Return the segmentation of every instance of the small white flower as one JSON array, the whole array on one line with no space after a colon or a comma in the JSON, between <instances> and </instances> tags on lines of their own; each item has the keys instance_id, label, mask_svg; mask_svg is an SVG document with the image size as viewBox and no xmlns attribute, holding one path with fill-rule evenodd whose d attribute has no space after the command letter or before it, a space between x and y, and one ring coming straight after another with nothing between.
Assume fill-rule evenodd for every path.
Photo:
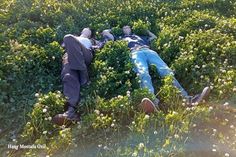
<instances>
[{"instance_id":1,"label":"small white flower","mask_svg":"<svg viewBox=\"0 0 236 157\"><path fill-rule=\"evenodd\" d=\"M176 134L173 136L177 139L180 137L178 136L180 135Z\"/></svg>"},{"instance_id":2,"label":"small white flower","mask_svg":"<svg viewBox=\"0 0 236 157\"><path fill-rule=\"evenodd\" d=\"M229 104L230 103L226 102L222 105L224 106L228 106Z\"/></svg>"},{"instance_id":3,"label":"small white flower","mask_svg":"<svg viewBox=\"0 0 236 157\"><path fill-rule=\"evenodd\" d=\"M108 150L108 147L106 146L103 147L104 150Z\"/></svg>"},{"instance_id":4,"label":"small white flower","mask_svg":"<svg viewBox=\"0 0 236 157\"><path fill-rule=\"evenodd\" d=\"M150 118L150 116L146 114L144 118L146 120Z\"/></svg>"},{"instance_id":5,"label":"small white flower","mask_svg":"<svg viewBox=\"0 0 236 157\"><path fill-rule=\"evenodd\" d=\"M176 115L179 113L175 111L174 112L173 110L173 114Z\"/></svg>"},{"instance_id":6,"label":"small white flower","mask_svg":"<svg viewBox=\"0 0 236 157\"><path fill-rule=\"evenodd\" d=\"M35 97L39 97L39 93L35 93Z\"/></svg>"},{"instance_id":7,"label":"small white flower","mask_svg":"<svg viewBox=\"0 0 236 157\"><path fill-rule=\"evenodd\" d=\"M44 136L46 133L47 135L47 131L43 131Z\"/></svg>"},{"instance_id":8,"label":"small white flower","mask_svg":"<svg viewBox=\"0 0 236 157\"><path fill-rule=\"evenodd\" d=\"M213 107L211 105L209 108L209 111L212 111L213 109Z\"/></svg>"},{"instance_id":9,"label":"small white flower","mask_svg":"<svg viewBox=\"0 0 236 157\"><path fill-rule=\"evenodd\" d=\"M144 148L144 143L139 143L138 150L139 148L139 150Z\"/></svg>"},{"instance_id":10,"label":"small white flower","mask_svg":"<svg viewBox=\"0 0 236 157\"><path fill-rule=\"evenodd\" d=\"M196 69L201 68L197 65L195 65L195 67Z\"/></svg>"},{"instance_id":11,"label":"small white flower","mask_svg":"<svg viewBox=\"0 0 236 157\"><path fill-rule=\"evenodd\" d=\"M129 98L130 96L130 91L127 91L126 93Z\"/></svg>"},{"instance_id":12,"label":"small white flower","mask_svg":"<svg viewBox=\"0 0 236 157\"><path fill-rule=\"evenodd\" d=\"M48 120L51 121L52 119L52 117L48 117Z\"/></svg>"},{"instance_id":13,"label":"small white flower","mask_svg":"<svg viewBox=\"0 0 236 157\"><path fill-rule=\"evenodd\" d=\"M130 71L125 71L126 74L130 74Z\"/></svg>"},{"instance_id":14,"label":"small white flower","mask_svg":"<svg viewBox=\"0 0 236 157\"><path fill-rule=\"evenodd\" d=\"M214 148L211 150L214 152L216 152L216 149Z\"/></svg>"},{"instance_id":15,"label":"small white flower","mask_svg":"<svg viewBox=\"0 0 236 157\"><path fill-rule=\"evenodd\" d=\"M225 153L225 157L229 157L230 155L227 153Z\"/></svg>"},{"instance_id":16,"label":"small white flower","mask_svg":"<svg viewBox=\"0 0 236 157\"><path fill-rule=\"evenodd\" d=\"M189 107L186 108L187 111L191 111L191 108Z\"/></svg>"},{"instance_id":17,"label":"small white flower","mask_svg":"<svg viewBox=\"0 0 236 157\"><path fill-rule=\"evenodd\" d=\"M99 144L98 147L101 148L102 146L102 144Z\"/></svg>"},{"instance_id":18,"label":"small white flower","mask_svg":"<svg viewBox=\"0 0 236 157\"><path fill-rule=\"evenodd\" d=\"M119 95L118 94L118 98L123 98L123 96Z\"/></svg>"},{"instance_id":19,"label":"small white flower","mask_svg":"<svg viewBox=\"0 0 236 157\"><path fill-rule=\"evenodd\" d=\"M236 87L235 88L234 86L233 91L236 92Z\"/></svg>"},{"instance_id":20,"label":"small white flower","mask_svg":"<svg viewBox=\"0 0 236 157\"><path fill-rule=\"evenodd\" d=\"M43 110L43 113L46 113L47 111L47 109L45 107Z\"/></svg>"},{"instance_id":21,"label":"small white flower","mask_svg":"<svg viewBox=\"0 0 236 157\"><path fill-rule=\"evenodd\" d=\"M193 127L196 127L198 125L194 124L193 123Z\"/></svg>"},{"instance_id":22,"label":"small white flower","mask_svg":"<svg viewBox=\"0 0 236 157\"><path fill-rule=\"evenodd\" d=\"M136 157L138 155L137 152L133 152L135 153L132 153L132 157Z\"/></svg>"},{"instance_id":23,"label":"small white flower","mask_svg":"<svg viewBox=\"0 0 236 157\"><path fill-rule=\"evenodd\" d=\"M116 125L113 123L112 122L111 127L114 127Z\"/></svg>"},{"instance_id":24,"label":"small white flower","mask_svg":"<svg viewBox=\"0 0 236 157\"><path fill-rule=\"evenodd\" d=\"M61 127L62 129L66 129L64 128L67 126L63 125Z\"/></svg>"},{"instance_id":25,"label":"small white flower","mask_svg":"<svg viewBox=\"0 0 236 157\"><path fill-rule=\"evenodd\" d=\"M94 114L95 112L98 116L100 113L100 111L98 110L94 110Z\"/></svg>"},{"instance_id":26,"label":"small white flower","mask_svg":"<svg viewBox=\"0 0 236 157\"><path fill-rule=\"evenodd\" d=\"M181 40L185 38L183 36L179 36L179 40Z\"/></svg>"},{"instance_id":27,"label":"small white flower","mask_svg":"<svg viewBox=\"0 0 236 157\"><path fill-rule=\"evenodd\" d=\"M155 136L158 132L156 131L154 131Z\"/></svg>"},{"instance_id":28,"label":"small white flower","mask_svg":"<svg viewBox=\"0 0 236 157\"><path fill-rule=\"evenodd\" d=\"M230 128L233 129L234 127L234 125L230 125Z\"/></svg>"}]
</instances>

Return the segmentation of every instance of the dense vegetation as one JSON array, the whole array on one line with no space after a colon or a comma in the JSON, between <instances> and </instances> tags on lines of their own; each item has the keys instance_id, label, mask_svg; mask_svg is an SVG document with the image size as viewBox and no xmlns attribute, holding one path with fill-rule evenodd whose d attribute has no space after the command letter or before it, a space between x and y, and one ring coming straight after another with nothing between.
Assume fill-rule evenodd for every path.
<instances>
[{"instance_id":1,"label":"dense vegetation","mask_svg":"<svg viewBox=\"0 0 236 157\"><path fill-rule=\"evenodd\" d=\"M210 139L219 143L210 147L206 150L212 152L211 156L234 155L236 148L236 142L235 117L235 111L229 108L230 104L236 104L236 16L236 0L128 0L124 1L118 0L16 0L9 1L2 0L0 8L0 104L0 152L5 156L61 156L66 156L65 151L71 155L79 153L83 156L89 156L89 152L85 153L84 142L95 145L90 150L94 149L90 156L167 156L176 155L185 156L194 155L198 153L189 152L185 146L186 142L191 141L190 133L201 132L211 135ZM175 72L177 78L190 94L195 94L208 84L212 90L209 104L202 104L196 108L186 108L180 97L176 88L172 86L170 77L161 80L152 66L150 68L157 95L164 107L160 112L150 115L140 112L137 106L143 97L155 98L145 90L139 89L139 79L132 70L133 66L129 58L129 51L125 42L118 41L107 43L103 49L98 51L90 67L91 85L83 88L80 109L83 119L81 123L75 124L68 128L55 126L51 122L51 118L57 113L62 112L65 99L61 93L62 87L60 80L61 59L64 52L60 45L64 35L69 33L77 34L85 27L90 27L96 31L96 38L100 38L99 32L104 29L111 28L116 37L122 34L121 27L127 24L133 26L134 32L139 35L145 35L147 28L159 37L151 43L152 49L156 50L163 59ZM8 143L17 144L46 144L48 149L27 149L16 151L7 149ZM222 125L222 130L218 130L214 124ZM227 146L227 149L219 149L220 145Z\"/></svg>"}]
</instances>

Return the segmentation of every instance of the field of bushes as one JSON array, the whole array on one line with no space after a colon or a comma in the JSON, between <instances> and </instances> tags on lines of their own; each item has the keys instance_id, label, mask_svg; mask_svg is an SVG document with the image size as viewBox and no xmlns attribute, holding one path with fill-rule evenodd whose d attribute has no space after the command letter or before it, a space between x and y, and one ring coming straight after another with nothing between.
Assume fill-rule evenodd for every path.
<instances>
[{"instance_id":1,"label":"field of bushes","mask_svg":"<svg viewBox=\"0 0 236 157\"><path fill-rule=\"evenodd\" d=\"M236 24L236 0L88 0L1 0L0 9L0 125L0 154L4 156L44 157L59 156L106 157L131 156L143 157L172 156L236 156ZM208 102L204 102L193 108L188 108L177 90L172 84L172 78L168 77L161 79L153 66L149 69L155 89L155 95L150 94L144 89L140 89L139 84L140 80L133 70L133 65L130 60L130 52L125 41L108 42L103 49L96 51L93 61L89 68L91 84L82 88L79 111L83 120L68 127L55 125L50 121L54 115L62 112L65 99L62 93L62 87L60 76L64 51L61 45L64 35L69 34L78 34L85 27L91 27L95 32L95 38L100 39L100 32L111 27L113 35L120 36L124 25L131 25L135 33L139 35L146 35L146 30L153 32L157 37L151 44L151 48L157 52L161 57L173 70L176 77L191 96L201 91L203 87L210 86L211 92ZM150 115L146 115L139 110L138 105L143 98L147 97L153 100L156 95L161 101L162 106L160 111ZM9 149L8 144L17 145L21 144L46 146L39 149Z\"/></svg>"}]
</instances>

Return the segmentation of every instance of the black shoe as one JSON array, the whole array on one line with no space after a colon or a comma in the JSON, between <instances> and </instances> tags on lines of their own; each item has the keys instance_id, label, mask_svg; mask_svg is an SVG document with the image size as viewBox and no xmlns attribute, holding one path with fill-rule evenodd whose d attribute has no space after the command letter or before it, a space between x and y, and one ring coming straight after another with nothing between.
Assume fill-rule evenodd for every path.
<instances>
[{"instance_id":1,"label":"black shoe","mask_svg":"<svg viewBox=\"0 0 236 157\"><path fill-rule=\"evenodd\" d=\"M207 98L210 92L210 87L205 87L201 93L194 96L191 101L193 105L197 105L201 102Z\"/></svg>"}]
</instances>

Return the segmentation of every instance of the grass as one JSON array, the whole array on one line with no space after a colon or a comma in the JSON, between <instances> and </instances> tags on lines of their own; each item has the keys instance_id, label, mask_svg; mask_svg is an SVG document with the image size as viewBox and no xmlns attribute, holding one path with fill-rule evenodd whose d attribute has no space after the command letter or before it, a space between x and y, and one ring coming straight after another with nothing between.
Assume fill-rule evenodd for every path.
<instances>
[{"instance_id":1,"label":"grass","mask_svg":"<svg viewBox=\"0 0 236 157\"><path fill-rule=\"evenodd\" d=\"M12 151L10 156L16 156L24 154L27 156L41 156L46 155L59 157L64 156L78 156L78 154L84 157L96 156L103 157L136 156L148 157L161 156L193 156L193 157L201 155L206 156L234 156L236 152L236 146L234 141L236 141L236 113L236 109L231 107L228 105L219 105L208 103L192 109L181 109L167 113L161 111L150 115L146 115L143 113L137 112L133 118L133 121L129 121L126 125L122 125L115 127L107 127L94 130L82 121L81 123L75 124L69 128L61 128L60 138L50 138L50 141L47 146L50 150L43 150L31 151L21 150L17 152Z\"/></svg>"}]
</instances>

